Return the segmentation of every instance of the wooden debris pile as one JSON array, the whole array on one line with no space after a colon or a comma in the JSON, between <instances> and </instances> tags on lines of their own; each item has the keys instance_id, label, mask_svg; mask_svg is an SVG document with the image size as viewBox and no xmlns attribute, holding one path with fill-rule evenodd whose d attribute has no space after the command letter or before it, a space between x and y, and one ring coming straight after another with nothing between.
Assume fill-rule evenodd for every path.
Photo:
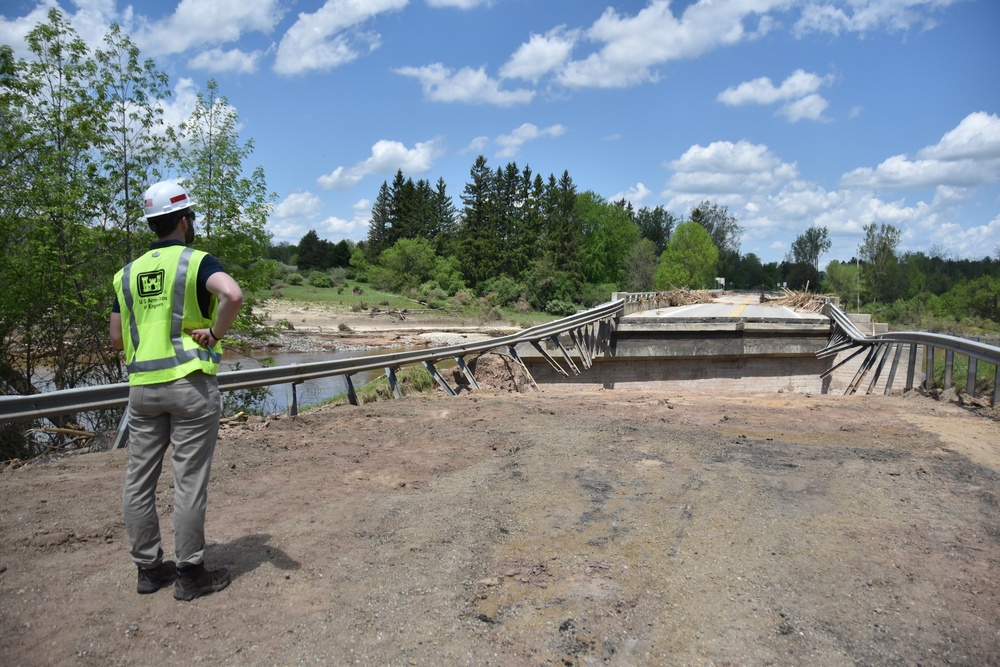
<instances>
[{"instance_id":1,"label":"wooden debris pile","mask_svg":"<svg viewBox=\"0 0 1000 667\"><path fill-rule=\"evenodd\" d=\"M777 297L771 297L763 293L760 295L760 303L788 307L794 310L810 312L822 312L828 300L824 296L808 292L793 291L786 288L781 296Z\"/></svg>"},{"instance_id":2,"label":"wooden debris pile","mask_svg":"<svg viewBox=\"0 0 1000 667\"><path fill-rule=\"evenodd\" d=\"M643 300L647 308L659 308L711 303L714 301L716 294L712 292L704 290L695 290L679 289L677 290L659 292Z\"/></svg>"}]
</instances>

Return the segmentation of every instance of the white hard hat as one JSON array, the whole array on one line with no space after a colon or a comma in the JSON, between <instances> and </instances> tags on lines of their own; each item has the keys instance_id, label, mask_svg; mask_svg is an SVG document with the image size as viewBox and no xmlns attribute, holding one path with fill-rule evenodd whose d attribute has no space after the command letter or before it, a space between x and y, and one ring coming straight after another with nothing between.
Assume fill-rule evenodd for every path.
<instances>
[{"instance_id":1,"label":"white hard hat","mask_svg":"<svg viewBox=\"0 0 1000 667\"><path fill-rule=\"evenodd\" d=\"M143 207L145 218L148 219L190 207L192 202L187 193L180 185L172 181L162 181L151 186L145 191Z\"/></svg>"}]
</instances>

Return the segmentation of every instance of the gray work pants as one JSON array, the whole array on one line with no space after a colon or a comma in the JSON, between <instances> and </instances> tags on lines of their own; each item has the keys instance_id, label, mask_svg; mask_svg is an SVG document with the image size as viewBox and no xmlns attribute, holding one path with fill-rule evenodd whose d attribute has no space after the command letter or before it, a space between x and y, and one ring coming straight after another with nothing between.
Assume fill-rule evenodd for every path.
<instances>
[{"instance_id":1,"label":"gray work pants","mask_svg":"<svg viewBox=\"0 0 1000 667\"><path fill-rule=\"evenodd\" d=\"M131 387L129 395L129 458L122 500L125 527L131 544L131 559L142 568L155 567L163 558L155 492L168 445L173 444L174 503L173 514L175 553L178 566L202 563L205 544L204 528L211 463L218 435L221 406L217 378L198 371L173 382Z\"/></svg>"}]
</instances>

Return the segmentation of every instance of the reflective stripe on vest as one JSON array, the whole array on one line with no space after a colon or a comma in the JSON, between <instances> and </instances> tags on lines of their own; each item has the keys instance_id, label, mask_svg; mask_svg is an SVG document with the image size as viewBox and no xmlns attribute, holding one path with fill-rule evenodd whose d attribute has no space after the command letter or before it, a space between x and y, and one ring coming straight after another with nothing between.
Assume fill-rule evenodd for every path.
<instances>
[{"instance_id":1,"label":"reflective stripe on vest","mask_svg":"<svg viewBox=\"0 0 1000 667\"><path fill-rule=\"evenodd\" d=\"M129 314L128 326L133 356L133 360L125 365L129 374L154 372L174 368L194 360L198 360L212 364L218 364L217 355L202 347L185 349L182 338L187 277L191 256L195 250L191 248L184 248L180 254L174 277L170 323L170 339L174 354L168 357L143 361L135 361L140 342L140 333L135 314L131 280L132 263L125 266L122 273L121 285L125 308Z\"/></svg>"}]
</instances>

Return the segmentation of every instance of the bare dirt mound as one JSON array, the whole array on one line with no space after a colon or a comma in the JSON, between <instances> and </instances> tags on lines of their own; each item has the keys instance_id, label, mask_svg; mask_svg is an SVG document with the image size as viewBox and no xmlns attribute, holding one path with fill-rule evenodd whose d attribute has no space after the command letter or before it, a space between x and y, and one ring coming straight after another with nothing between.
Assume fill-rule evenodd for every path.
<instances>
[{"instance_id":1,"label":"bare dirt mound","mask_svg":"<svg viewBox=\"0 0 1000 667\"><path fill-rule=\"evenodd\" d=\"M169 590L138 596L119 509L125 452L87 453L0 473L0 663L7 665L211 664L506 665L785 665L996 664L1000 653L1000 425L948 403L883 396L725 395L566 391L545 387L540 391L487 390L451 398L439 395L336 408L226 427L216 455L209 501L209 563L231 568L234 583L222 592L186 604L174 600ZM164 478L158 500L169 550L172 491Z\"/></svg>"}]
</instances>

